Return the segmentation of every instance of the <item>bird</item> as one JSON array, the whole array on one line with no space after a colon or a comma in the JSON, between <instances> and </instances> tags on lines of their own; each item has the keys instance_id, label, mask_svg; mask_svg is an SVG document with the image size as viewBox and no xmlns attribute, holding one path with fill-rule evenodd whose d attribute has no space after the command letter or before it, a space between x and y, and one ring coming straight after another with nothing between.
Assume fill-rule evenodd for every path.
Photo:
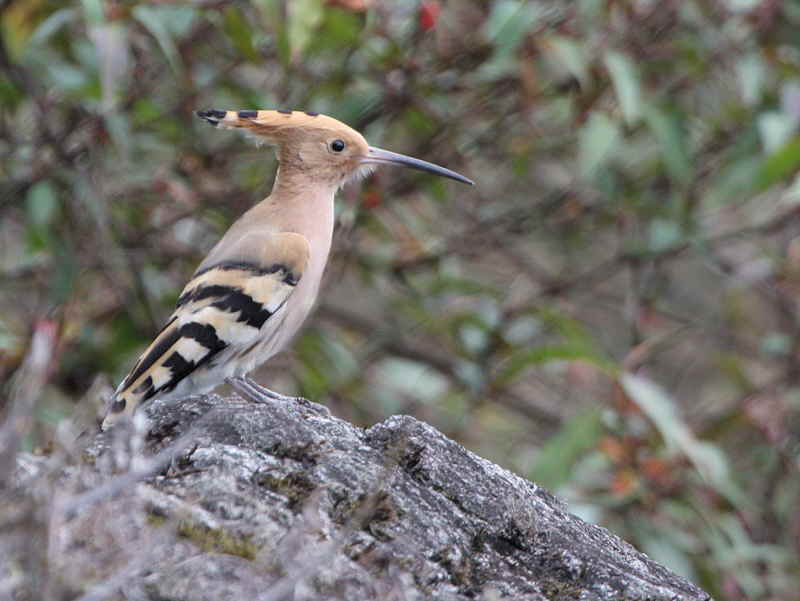
<instances>
[{"instance_id":1,"label":"bird","mask_svg":"<svg viewBox=\"0 0 800 601\"><path fill-rule=\"evenodd\" d=\"M154 398L173 401L206 393L226 382L239 392L257 400L259 394L275 399L290 399L257 384L248 374L287 346L313 308L331 248L334 226L334 196L346 182L365 176L382 164L403 166L473 185L473 180L441 166L369 145L361 133L332 117L314 112L291 110L198 110L196 115L217 128L237 129L273 146L279 163L271 193L235 221L196 269L179 296L175 310L111 396L101 428L106 430L124 418L131 418L138 407Z\"/></svg>"}]
</instances>

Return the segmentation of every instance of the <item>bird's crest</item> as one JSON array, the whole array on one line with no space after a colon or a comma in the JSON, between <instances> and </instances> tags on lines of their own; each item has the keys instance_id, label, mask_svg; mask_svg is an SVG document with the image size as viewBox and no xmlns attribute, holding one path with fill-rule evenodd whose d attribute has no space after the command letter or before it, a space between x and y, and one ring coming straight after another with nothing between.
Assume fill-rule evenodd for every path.
<instances>
[{"instance_id":1,"label":"bird's crest","mask_svg":"<svg viewBox=\"0 0 800 601\"><path fill-rule=\"evenodd\" d=\"M316 112L293 110L225 110L212 109L197 111L197 115L212 125L225 128L243 129L254 135L270 138L278 138L305 129L328 130L332 132L351 132L361 136L347 125L331 117Z\"/></svg>"}]
</instances>

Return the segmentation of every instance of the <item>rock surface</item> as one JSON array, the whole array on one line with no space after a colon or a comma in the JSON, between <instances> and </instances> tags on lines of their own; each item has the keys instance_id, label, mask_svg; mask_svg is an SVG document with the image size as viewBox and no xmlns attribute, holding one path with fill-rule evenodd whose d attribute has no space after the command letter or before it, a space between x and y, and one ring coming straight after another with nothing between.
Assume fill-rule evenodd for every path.
<instances>
[{"instance_id":1,"label":"rock surface","mask_svg":"<svg viewBox=\"0 0 800 601\"><path fill-rule=\"evenodd\" d=\"M470 599L691 601L711 599L706 593L653 561L604 529L581 521L547 491L467 451L430 426L406 416L395 416L364 431L332 416L323 406L303 401L285 402L264 399L259 403L210 396L174 404L153 403L148 411L151 422L148 436L138 439L123 428L98 436L85 451L93 466L67 469L57 487L68 501L61 504L60 531L50 569L59 571L58 587L97 599L226 600L336 599L357 600L466 600ZM178 439L182 449L137 483L136 473L155 453L163 453ZM19 477L23 487L37 471L29 465Z\"/></svg>"}]
</instances>

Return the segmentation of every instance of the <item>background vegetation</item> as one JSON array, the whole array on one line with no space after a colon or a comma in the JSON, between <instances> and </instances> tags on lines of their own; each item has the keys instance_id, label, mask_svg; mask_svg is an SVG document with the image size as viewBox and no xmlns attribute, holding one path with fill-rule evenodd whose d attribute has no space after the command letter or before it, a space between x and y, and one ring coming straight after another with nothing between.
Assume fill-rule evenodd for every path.
<instances>
[{"instance_id":1,"label":"background vegetation","mask_svg":"<svg viewBox=\"0 0 800 601\"><path fill-rule=\"evenodd\" d=\"M795 600L800 586L800 313L800 185L795 177L800 161L800 3L795 0L583 0L579 2L314 0L79 1L1 0L0 5L0 379L10 382L14 373L42 373L43 388L25 442L28 449L46 446L54 428L78 408L98 410L103 392L120 379L169 313L188 275L229 224L270 190L275 158L231 132L215 131L192 116L197 108L298 108L328 113L363 131L371 143L456 168L479 182L473 189L413 172L386 169L340 193L335 253L317 314L293 347L256 377L272 387L327 403L337 415L367 426L393 413L409 413L430 422L469 448L560 493L577 513L608 527L722 600Z\"/></svg>"}]
</instances>

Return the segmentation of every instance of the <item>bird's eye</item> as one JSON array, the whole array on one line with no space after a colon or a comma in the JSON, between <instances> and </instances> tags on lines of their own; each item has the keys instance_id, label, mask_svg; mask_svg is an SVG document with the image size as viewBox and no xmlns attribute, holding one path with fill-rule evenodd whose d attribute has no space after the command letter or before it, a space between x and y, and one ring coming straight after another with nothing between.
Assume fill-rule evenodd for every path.
<instances>
[{"instance_id":1,"label":"bird's eye","mask_svg":"<svg viewBox=\"0 0 800 601\"><path fill-rule=\"evenodd\" d=\"M332 141L330 145L331 150L338 153L343 151L345 147L345 143L344 141L340 139L335 139L337 140Z\"/></svg>"}]
</instances>

